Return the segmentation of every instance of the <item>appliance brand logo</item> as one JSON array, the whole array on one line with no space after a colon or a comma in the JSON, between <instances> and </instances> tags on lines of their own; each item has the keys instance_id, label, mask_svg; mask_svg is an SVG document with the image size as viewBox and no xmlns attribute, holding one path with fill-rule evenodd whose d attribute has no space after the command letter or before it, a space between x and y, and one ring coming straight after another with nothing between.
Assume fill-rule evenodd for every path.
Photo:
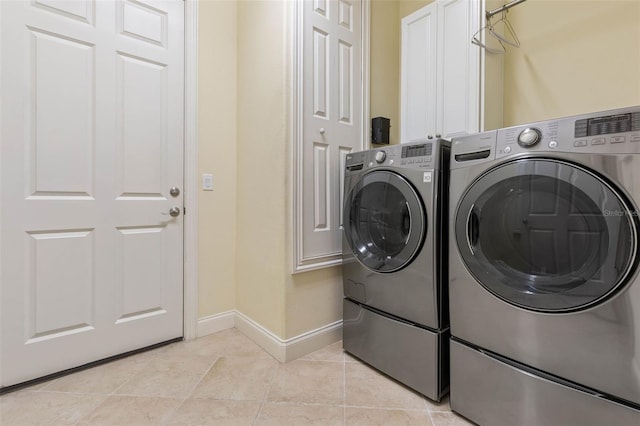
<instances>
[{"instance_id":1,"label":"appliance brand logo","mask_svg":"<svg viewBox=\"0 0 640 426\"><path fill-rule=\"evenodd\" d=\"M424 183L428 183L432 182L432 172L428 171L430 172L424 172L423 177L423 181Z\"/></svg>"},{"instance_id":2,"label":"appliance brand logo","mask_svg":"<svg viewBox=\"0 0 640 426\"><path fill-rule=\"evenodd\" d=\"M640 217L640 212L636 210L632 211L620 210L606 210L606 208L603 212L603 216L608 217L620 217L630 215L628 216L636 217Z\"/></svg>"}]
</instances>

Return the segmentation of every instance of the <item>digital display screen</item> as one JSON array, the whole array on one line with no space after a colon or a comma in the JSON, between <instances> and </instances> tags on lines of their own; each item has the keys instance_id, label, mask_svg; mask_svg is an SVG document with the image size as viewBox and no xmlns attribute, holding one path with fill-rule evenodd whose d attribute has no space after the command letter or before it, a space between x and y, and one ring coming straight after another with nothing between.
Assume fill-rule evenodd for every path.
<instances>
[{"instance_id":1,"label":"digital display screen","mask_svg":"<svg viewBox=\"0 0 640 426\"><path fill-rule=\"evenodd\" d=\"M640 113L630 113L587 119L577 120L575 124L575 137L581 137L619 133L634 131L640 130Z\"/></svg>"},{"instance_id":2,"label":"digital display screen","mask_svg":"<svg viewBox=\"0 0 640 426\"><path fill-rule=\"evenodd\" d=\"M432 153L432 143L417 145L407 146L403 146L402 151L401 158L408 158L424 156L430 156Z\"/></svg>"}]
</instances>

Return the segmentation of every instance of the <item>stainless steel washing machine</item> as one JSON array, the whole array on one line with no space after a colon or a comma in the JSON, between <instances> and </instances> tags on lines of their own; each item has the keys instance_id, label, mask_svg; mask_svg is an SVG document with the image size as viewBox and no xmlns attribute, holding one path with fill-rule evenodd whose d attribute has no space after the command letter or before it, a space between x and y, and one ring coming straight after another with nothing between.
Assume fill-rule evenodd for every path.
<instances>
[{"instance_id":1,"label":"stainless steel washing machine","mask_svg":"<svg viewBox=\"0 0 640 426\"><path fill-rule=\"evenodd\" d=\"M449 141L437 139L348 154L345 169L343 229L343 259L344 309L343 345L345 350L431 399L438 400L448 391L448 322L446 309L447 229L446 225L449 151Z\"/></svg>"},{"instance_id":2,"label":"stainless steel washing machine","mask_svg":"<svg viewBox=\"0 0 640 426\"><path fill-rule=\"evenodd\" d=\"M451 157L450 236L451 408L481 425L640 425L640 279L638 273L640 224L638 215L640 203L640 106L524 125L453 139Z\"/></svg>"}]
</instances>

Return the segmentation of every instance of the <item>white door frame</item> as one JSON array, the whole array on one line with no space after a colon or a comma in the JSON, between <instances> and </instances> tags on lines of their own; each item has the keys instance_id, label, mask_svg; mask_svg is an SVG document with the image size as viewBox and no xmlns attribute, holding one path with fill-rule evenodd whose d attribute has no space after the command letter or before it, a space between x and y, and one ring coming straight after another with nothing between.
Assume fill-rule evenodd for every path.
<instances>
[{"instance_id":1,"label":"white door frame","mask_svg":"<svg viewBox=\"0 0 640 426\"><path fill-rule=\"evenodd\" d=\"M184 226L184 309L183 314L184 340L189 341L195 339L198 319L198 119L198 95L197 91L198 69L198 0L184 0L185 10L185 53L184 130L184 203L185 207Z\"/></svg>"}]
</instances>

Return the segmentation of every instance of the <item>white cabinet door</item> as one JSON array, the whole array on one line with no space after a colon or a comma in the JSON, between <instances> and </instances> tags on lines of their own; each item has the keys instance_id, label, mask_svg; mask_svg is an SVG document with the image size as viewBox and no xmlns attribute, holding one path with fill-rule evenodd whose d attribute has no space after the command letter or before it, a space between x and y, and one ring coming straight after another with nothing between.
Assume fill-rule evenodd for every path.
<instances>
[{"instance_id":1,"label":"white cabinet door","mask_svg":"<svg viewBox=\"0 0 640 426\"><path fill-rule=\"evenodd\" d=\"M401 82L401 142L404 143L426 138L439 136L450 137L479 131L480 60L478 50L469 42L479 23L480 0L440 0L424 7L403 19L401 26L402 35Z\"/></svg>"},{"instance_id":2,"label":"white cabinet door","mask_svg":"<svg viewBox=\"0 0 640 426\"><path fill-rule=\"evenodd\" d=\"M182 336L183 246L182 195L170 196L170 186L183 187L183 116L184 9L183 0L58 1L1 1L2 60L1 227L1 386L6 386ZM178 207L178 217L168 215L173 206Z\"/></svg>"},{"instance_id":3,"label":"white cabinet door","mask_svg":"<svg viewBox=\"0 0 640 426\"><path fill-rule=\"evenodd\" d=\"M405 143L426 138L430 134L436 134L436 84L437 70L436 66L437 50L437 4L431 4L402 19L401 26L401 126L401 142Z\"/></svg>"},{"instance_id":4,"label":"white cabinet door","mask_svg":"<svg viewBox=\"0 0 640 426\"><path fill-rule=\"evenodd\" d=\"M303 24L302 33L303 44L302 75L302 139L298 148L302 152L301 160L297 165L301 179L297 182L299 194L296 209L297 218L300 227L297 231L297 254L294 269L301 270L340 263L342 250L340 229L343 200L343 172L346 156L349 152L362 149L362 0L307 0L302 3Z\"/></svg>"},{"instance_id":5,"label":"white cabinet door","mask_svg":"<svg viewBox=\"0 0 640 426\"><path fill-rule=\"evenodd\" d=\"M437 2L438 12L438 53L436 62L438 71L437 94L437 116L436 133L449 137L479 132L479 112L480 74L479 49L470 42L473 35L476 31L479 13L479 2L475 0L441 0Z\"/></svg>"}]
</instances>

